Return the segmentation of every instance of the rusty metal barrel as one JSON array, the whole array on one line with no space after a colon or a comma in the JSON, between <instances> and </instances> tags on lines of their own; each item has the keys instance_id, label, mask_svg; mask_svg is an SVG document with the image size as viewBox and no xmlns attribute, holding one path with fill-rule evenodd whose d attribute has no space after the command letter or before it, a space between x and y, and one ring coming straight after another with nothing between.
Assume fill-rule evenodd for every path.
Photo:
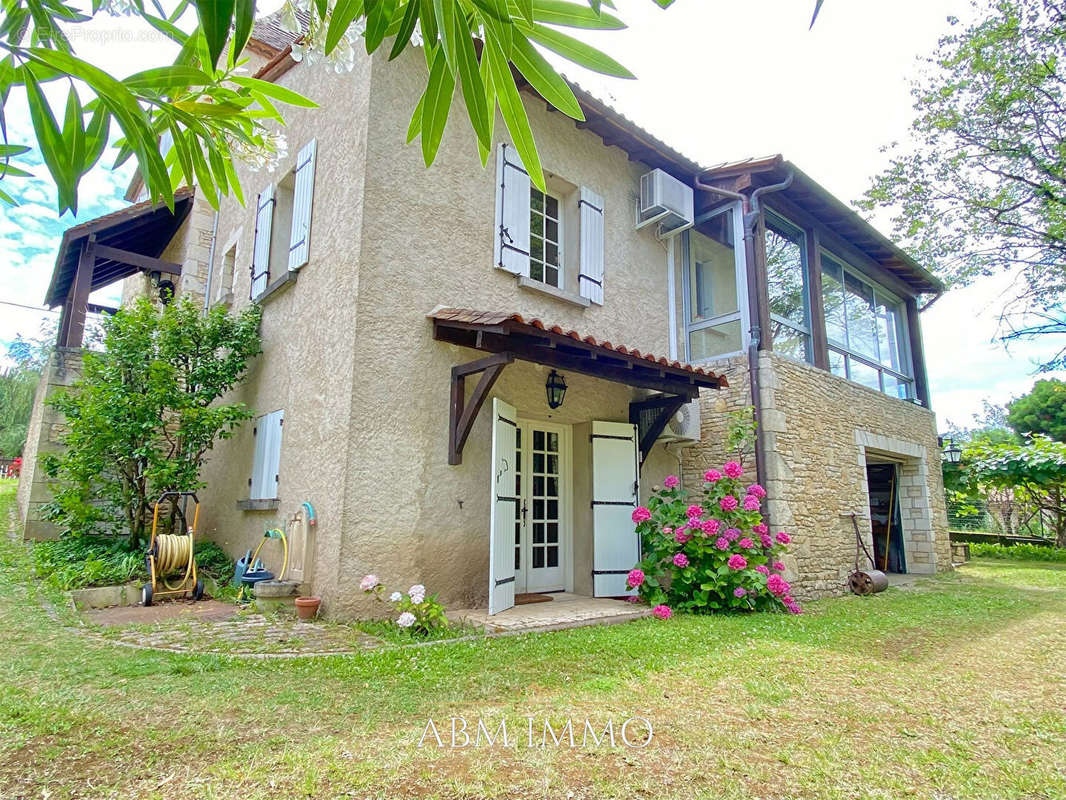
<instances>
[{"instance_id":1,"label":"rusty metal barrel","mask_svg":"<svg viewBox=\"0 0 1066 800\"><path fill-rule=\"evenodd\" d=\"M856 570L849 577L848 582L850 590L857 595L867 595L879 593L887 589L888 585L887 575L879 570L870 570L866 571Z\"/></svg>"}]
</instances>

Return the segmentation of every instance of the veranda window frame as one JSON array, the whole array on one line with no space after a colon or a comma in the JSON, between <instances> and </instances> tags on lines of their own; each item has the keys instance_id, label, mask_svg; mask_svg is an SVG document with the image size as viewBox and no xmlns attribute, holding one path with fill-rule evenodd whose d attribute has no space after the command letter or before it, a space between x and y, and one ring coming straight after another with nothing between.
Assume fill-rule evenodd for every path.
<instances>
[{"instance_id":1,"label":"veranda window frame","mask_svg":"<svg viewBox=\"0 0 1066 800\"><path fill-rule=\"evenodd\" d=\"M750 310L749 306L742 208L738 203L723 206L701 217L693 227L681 233L677 239L682 276L683 311L685 326L685 358L688 363L705 363L734 356L745 352L750 342ZM733 214L734 262L738 307L736 311L693 322L692 295L691 232L699 232L698 227L725 213ZM698 331L740 320L741 326L741 345L740 349L697 360L692 357L692 335Z\"/></svg>"},{"instance_id":2,"label":"veranda window frame","mask_svg":"<svg viewBox=\"0 0 1066 800\"><path fill-rule=\"evenodd\" d=\"M772 299L769 293L769 266L766 267L766 289L767 313L771 322L784 327L805 337L805 357L801 359L791 355L775 350L778 355L807 363L816 363L811 304L811 267L809 255L809 241L808 232L804 227L793 222L780 213L765 209L764 217L763 247L766 248L766 234L774 228L777 235L786 235L781 232L790 230L797 236L800 252L803 289L802 293L804 326L772 311Z\"/></svg>"},{"instance_id":3,"label":"veranda window frame","mask_svg":"<svg viewBox=\"0 0 1066 800\"><path fill-rule=\"evenodd\" d=\"M829 250L820 248L820 268L824 273L827 260L841 269L843 303L842 307L845 336L848 336L846 274L870 289L875 314L881 300L895 308L900 314L898 337L900 342L900 362L909 369L909 374L895 370L881 363L879 329L874 340L877 355L873 358L850 348L847 344L830 336L827 321L823 318L825 328L827 348L830 353L836 353L844 357L845 377L852 382L862 384L852 378L851 361L856 361L878 372L879 392L908 402L917 399L913 357L910 339L907 303L897 295L882 286L863 272L851 266L848 262ZM908 396L901 398L885 390L885 374L890 375L906 386ZM824 275L821 280L824 296Z\"/></svg>"}]
</instances>

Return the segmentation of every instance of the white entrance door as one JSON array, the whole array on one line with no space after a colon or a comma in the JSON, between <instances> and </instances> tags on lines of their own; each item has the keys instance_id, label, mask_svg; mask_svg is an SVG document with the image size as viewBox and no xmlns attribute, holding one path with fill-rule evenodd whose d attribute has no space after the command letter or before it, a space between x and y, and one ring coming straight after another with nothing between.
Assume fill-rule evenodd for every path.
<instances>
[{"instance_id":1,"label":"white entrance door","mask_svg":"<svg viewBox=\"0 0 1066 800\"><path fill-rule=\"evenodd\" d=\"M489 614L494 614L514 606L515 584L515 573L513 539L519 499L515 493L517 465L517 417L515 408L494 397L492 409L492 462L490 520Z\"/></svg>"},{"instance_id":2,"label":"white entrance door","mask_svg":"<svg viewBox=\"0 0 1066 800\"><path fill-rule=\"evenodd\" d=\"M626 423L592 421L591 426L592 433L593 505L593 594L597 597L611 597L634 594L626 585L626 575L640 559L640 546L632 516L639 499L639 452L636 426Z\"/></svg>"},{"instance_id":3,"label":"white entrance door","mask_svg":"<svg viewBox=\"0 0 1066 800\"><path fill-rule=\"evenodd\" d=\"M569 531L569 427L549 423L528 421L519 425L517 442L519 471L516 481L520 502L514 533L514 564L518 592L537 592L563 590L566 584L565 557Z\"/></svg>"}]
</instances>

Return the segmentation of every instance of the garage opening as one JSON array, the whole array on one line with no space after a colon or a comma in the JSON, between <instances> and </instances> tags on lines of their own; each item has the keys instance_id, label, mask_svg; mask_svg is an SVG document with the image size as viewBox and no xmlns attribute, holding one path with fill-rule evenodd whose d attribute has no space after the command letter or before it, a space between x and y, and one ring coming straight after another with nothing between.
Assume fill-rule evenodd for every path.
<instances>
[{"instance_id":1,"label":"garage opening","mask_svg":"<svg viewBox=\"0 0 1066 800\"><path fill-rule=\"evenodd\" d=\"M877 568L887 573L903 573L907 572L903 538L899 497L899 465L895 463L873 463L867 462L867 473L869 492L871 525L875 559Z\"/></svg>"}]
</instances>

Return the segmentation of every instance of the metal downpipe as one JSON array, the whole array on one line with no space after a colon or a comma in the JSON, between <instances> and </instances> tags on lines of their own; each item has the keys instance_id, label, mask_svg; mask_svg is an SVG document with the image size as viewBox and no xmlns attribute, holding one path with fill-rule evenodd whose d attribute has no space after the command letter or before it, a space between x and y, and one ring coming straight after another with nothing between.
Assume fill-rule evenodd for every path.
<instances>
[{"instance_id":1,"label":"metal downpipe","mask_svg":"<svg viewBox=\"0 0 1066 800\"><path fill-rule=\"evenodd\" d=\"M703 183L697 175L695 188L739 201L742 207L742 221L745 256L745 266L749 316L750 320L749 343L747 350L750 392L754 423L756 427L755 452L756 480L761 485L766 486L766 448L765 435L762 422L763 414L759 373L759 352L762 346L763 333L760 322L756 274L754 230L760 215L759 201L763 195L790 188L795 174L791 169L786 179L779 183L758 188L749 196ZM771 526L769 511L767 507L763 512L764 522Z\"/></svg>"}]
</instances>

